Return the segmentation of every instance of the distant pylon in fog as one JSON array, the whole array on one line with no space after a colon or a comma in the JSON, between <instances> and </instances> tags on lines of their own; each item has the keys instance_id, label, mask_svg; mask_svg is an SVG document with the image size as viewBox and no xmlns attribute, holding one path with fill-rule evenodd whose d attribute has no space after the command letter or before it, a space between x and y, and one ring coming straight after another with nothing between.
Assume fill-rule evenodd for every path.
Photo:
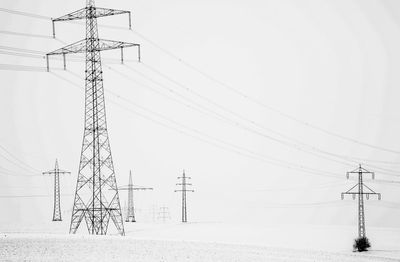
<instances>
[{"instance_id":1,"label":"distant pylon in fog","mask_svg":"<svg viewBox=\"0 0 400 262\"><path fill-rule=\"evenodd\" d=\"M128 222L136 222L134 205L133 192L135 190L153 190L153 188L149 188L137 186L134 186L132 180L132 173L130 170L129 177L129 183L127 186L123 186L117 189L122 190L127 190L128 192L128 204L127 213L125 221Z\"/></svg>"},{"instance_id":2,"label":"distant pylon in fog","mask_svg":"<svg viewBox=\"0 0 400 262\"><path fill-rule=\"evenodd\" d=\"M54 175L54 196L53 215L53 221L62 221L61 211L60 198L60 186L59 175L62 174L70 174L70 172L62 170L60 170L58 164L58 160L56 159L55 165L55 169L45 172L41 173L44 174L49 174Z\"/></svg>"},{"instance_id":3,"label":"distant pylon in fog","mask_svg":"<svg viewBox=\"0 0 400 262\"><path fill-rule=\"evenodd\" d=\"M175 184L177 185L181 185L182 187L183 188L179 190L175 190L175 192L182 192L182 222L185 223L187 222L187 207L186 192L194 192L194 190L191 190L187 189L187 186L191 186L193 184L187 183L186 179L191 179L191 177L186 177L185 172L185 170L183 170L183 174L182 177L178 177L178 179L182 179L182 182L180 183Z\"/></svg>"},{"instance_id":4,"label":"distant pylon in fog","mask_svg":"<svg viewBox=\"0 0 400 262\"><path fill-rule=\"evenodd\" d=\"M161 220L165 223L167 219L171 218L170 217L169 208L165 206L163 206L159 208L158 219L163 219Z\"/></svg>"}]
</instances>

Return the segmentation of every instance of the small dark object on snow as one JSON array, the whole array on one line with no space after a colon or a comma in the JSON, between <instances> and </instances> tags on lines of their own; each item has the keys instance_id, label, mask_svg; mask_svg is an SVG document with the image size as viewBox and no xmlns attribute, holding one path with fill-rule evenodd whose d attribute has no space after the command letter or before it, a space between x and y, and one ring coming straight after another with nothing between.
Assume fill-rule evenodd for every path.
<instances>
[{"instance_id":1,"label":"small dark object on snow","mask_svg":"<svg viewBox=\"0 0 400 262\"><path fill-rule=\"evenodd\" d=\"M371 247L370 243L368 239L369 238L364 237L360 237L360 238L355 239L353 246L354 251L363 252L363 251L367 251L367 249Z\"/></svg>"}]
</instances>

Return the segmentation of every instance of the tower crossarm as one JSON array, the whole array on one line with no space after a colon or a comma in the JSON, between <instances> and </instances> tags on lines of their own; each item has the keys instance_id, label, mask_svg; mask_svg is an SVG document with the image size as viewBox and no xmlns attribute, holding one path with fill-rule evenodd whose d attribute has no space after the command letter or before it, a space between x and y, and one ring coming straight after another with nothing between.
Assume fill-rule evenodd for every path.
<instances>
[{"instance_id":1,"label":"tower crossarm","mask_svg":"<svg viewBox=\"0 0 400 262\"><path fill-rule=\"evenodd\" d=\"M351 191L360 185L358 183L351 188L345 192L342 192L341 194L341 198L344 199L344 195L353 195L354 198L357 195L366 195L367 199L369 199L369 196L372 195L376 195L378 196L378 200L381 200L381 193L378 193L373 190L367 186L368 185L363 184L363 187L367 188L369 191L370 192L366 192L362 191L363 192L355 191Z\"/></svg>"},{"instance_id":2,"label":"tower crossarm","mask_svg":"<svg viewBox=\"0 0 400 262\"><path fill-rule=\"evenodd\" d=\"M86 39L84 39L56 50L46 54L47 56L54 55L60 55L74 53L85 53L87 50L86 43ZM99 47L94 49L96 50L94 51L100 51L116 49L125 48L135 46L140 47L140 44L117 41L111 40L99 39Z\"/></svg>"},{"instance_id":3,"label":"tower crossarm","mask_svg":"<svg viewBox=\"0 0 400 262\"><path fill-rule=\"evenodd\" d=\"M187 190L174 190L174 192L194 192L194 190L190 190L186 189Z\"/></svg>"},{"instance_id":4,"label":"tower crossarm","mask_svg":"<svg viewBox=\"0 0 400 262\"><path fill-rule=\"evenodd\" d=\"M130 11L105 8L91 6L89 7L85 7L81 9L72 12L57 18L52 18L52 22L77 20L86 19L87 13L87 12L90 8L94 9L94 11L90 13L93 14L93 18L103 17L108 16L124 14L129 14L130 16Z\"/></svg>"},{"instance_id":5,"label":"tower crossarm","mask_svg":"<svg viewBox=\"0 0 400 262\"><path fill-rule=\"evenodd\" d=\"M367 170L360 165L358 168L352 171L346 173L346 176L348 180L351 173L352 174L358 174L356 175L363 174L370 174L372 175L372 179L376 178L375 177L375 173Z\"/></svg>"},{"instance_id":6,"label":"tower crossarm","mask_svg":"<svg viewBox=\"0 0 400 262\"><path fill-rule=\"evenodd\" d=\"M120 187L122 188L118 188L118 190L131 190L129 189L136 190L153 190L153 188L149 187L131 187L133 188L125 187Z\"/></svg>"},{"instance_id":7,"label":"tower crossarm","mask_svg":"<svg viewBox=\"0 0 400 262\"><path fill-rule=\"evenodd\" d=\"M129 28L130 30L132 26L131 23L131 11L113 9L97 7L93 6L88 6L81 9L72 12L57 18L52 18L53 32L53 38L55 38L55 22L78 20L86 19L89 13L93 19L94 18L124 14L128 14L129 18Z\"/></svg>"},{"instance_id":8,"label":"tower crossarm","mask_svg":"<svg viewBox=\"0 0 400 262\"><path fill-rule=\"evenodd\" d=\"M353 197L354 199L356 195L365 195L369 200L369 196L372 195L377 195L379 201L380 199L381 201L381 193L371 192L365 192L361 193L355 192L346 192L342 193L342 199L344 199L344 195L353 195Z\"/></svg>"},{"instance_id":9,"label":"tower crossarm","mask_svg":"<svg viewBox=\"0 0 400 262\"><path fill-rule=\"evenodd\" d=\"M373 190L366 185L364 183L364 187L366 188L371 192L363 192L366 196L368 200L369 198L369 196L372 195L376 195L378 196L378 200L381 200L381 193L378 193Z\"/></svg>"},{"instance_id":10,"label":"tower crossarm","mask_svg":"<svg viewBox=\"0 0 400 262\"><path fill-rule=\"evenodd\" d=\"M49 72L49 56L58 55L63 55L64 71L66 68L66 57L65 59L66 54L70 54L83 53L87 52L87 38L61 48L46 54L47 70ZM117 49L121 49L121 64L124 61L123 56L123 49L130 47L138 47L138 61L140 62L141 57L140 56L140 44L126 42L102 39L98 39L98 46L94 47L90 47L92 51L101 51Z\"/></svg>"},{"instance_id":11,"label":"tower crossarm","mask_svg":"<svg viewBox=\"0 0 400 262\"><path fill-rule=\"evenodd\" d=\"M71 172L62 170L48 170L50 171L42 172L43 175L48 174L55 174L53 173L58 172L60 174L71 174Z\"/></svg>"},{"instance_id":12,"label":"tower crossarm","mask_svg":"<svg viewBox=\"0 0 400 262\"><path fill-rule=\"evenodd\" d=\"M153 190L153 188L139 187L134 187L133 190Z\"/></svg>"},{"instance_id":13,"label":"tower crossarm","mask_svg":"<svg viewBox=\"0 0 400 262\"><path fill-rule=\"evenodd\" d=\"M52 18L51 20L54 22L63 21L67 21L85 19L86 17L86 12L88 8L89 7L85 7L67 14L57 18ZM96 7L93 8L97 9Z\"/></svg>"}]
</instances>

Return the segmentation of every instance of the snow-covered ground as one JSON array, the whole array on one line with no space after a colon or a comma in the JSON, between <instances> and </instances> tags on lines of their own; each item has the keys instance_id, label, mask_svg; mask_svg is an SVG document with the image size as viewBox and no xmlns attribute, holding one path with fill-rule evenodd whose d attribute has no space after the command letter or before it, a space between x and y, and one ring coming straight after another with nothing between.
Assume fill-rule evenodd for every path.
<instances>
[{"instance_id":1,"label":"snow-covered ground","mask_svg":"<svg viewBox=\"0 0 400 262\"><path fill-rule=\"evenodd\" d=\"M70 235L66 234L68 227L67 221L34 227L18 228L11 225L3 225L0 229L0 261L146 261L230 261L352 261L400 261L400 230L388 228L366 228L373 247L370 252L362 253L352 252L352 241L356 234L356 227L322 226L282 226L248 225L217 223L190 223L186 224L174 223L159 224L131 223L125 225L126 231L126 237L114 236L108 236Z\"/></svg>"}]
</instances>

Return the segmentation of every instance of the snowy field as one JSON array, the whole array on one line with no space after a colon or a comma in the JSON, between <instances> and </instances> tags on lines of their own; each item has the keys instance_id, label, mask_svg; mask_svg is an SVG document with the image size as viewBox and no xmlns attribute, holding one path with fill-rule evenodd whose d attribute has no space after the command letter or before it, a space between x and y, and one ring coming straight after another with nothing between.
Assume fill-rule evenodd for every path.
<instances>
[{"instance_id":1,"label":"snowy field","mask_svg":"<svg viewBox=\"0 0 400 262\"><path fill-rule=\"evenodd\" d=\"M40 228L30 227L17 229L10 226L1 229L0 243L0 261L149 261L228 261L338 261L381 261L400 261L400 229L387 229L369 228L368 234L373 246L370 252L363 253L352 252L351 245L356 232L354 227L314 226L268 226L210 223L166 224L150 224L132 223L126 225L126 237L114 236L69 235L64 233L68 227L67 223L63 222L58 224Z\"/></svg>"}]
</instances>

